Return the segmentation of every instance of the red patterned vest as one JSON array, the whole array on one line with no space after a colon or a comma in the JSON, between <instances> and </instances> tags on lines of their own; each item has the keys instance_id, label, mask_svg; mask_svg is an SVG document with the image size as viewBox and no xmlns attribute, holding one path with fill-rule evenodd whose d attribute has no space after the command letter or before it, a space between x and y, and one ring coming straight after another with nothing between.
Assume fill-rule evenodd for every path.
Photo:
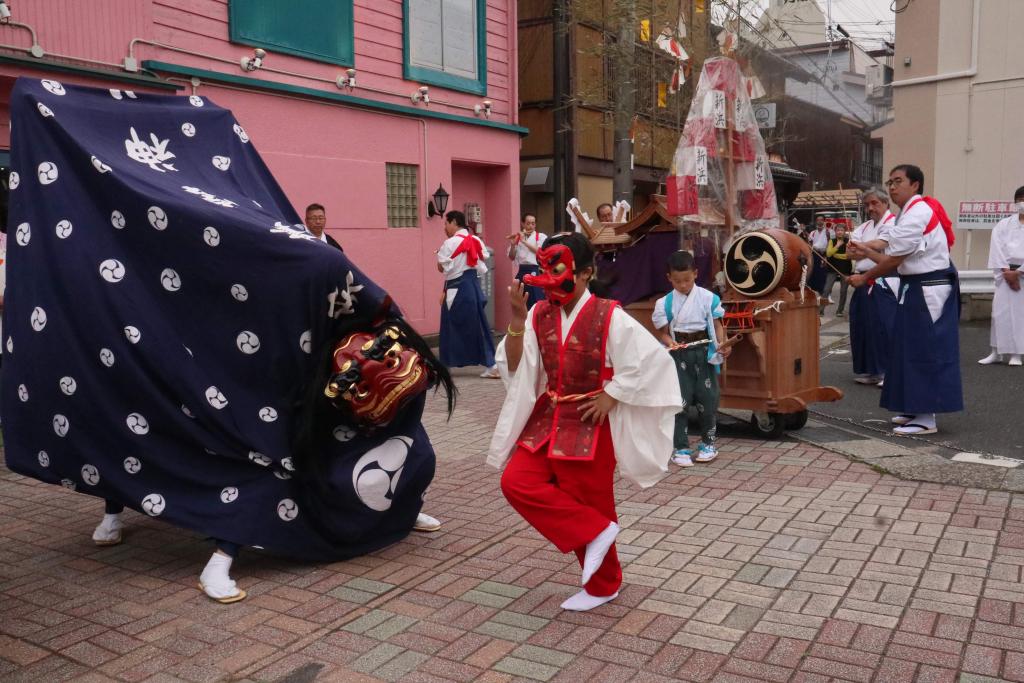
<instances>
[{"instance_id":1,"label":"red patterned vest","mask_svg":"<svg viewBox=\"0 0 1024 683\"><path fill-rule=\"evenodd\" d=\"M539 344L541 357L547 376L547 392L539 397L534 409L517 442L532 453L547 445L547 456L556 459L579 460L593 460L601 430L599 425L580 419L585 401L561 402L551 398L594 392L601 389L605 381L612 376L611 369L605 367L606 344L613 311L619 304L615 301L591 297L584 305L573 323L564 345L561 344L561 309L544 301L536 303L533 323Z\"/></svg>"}]
</instances>

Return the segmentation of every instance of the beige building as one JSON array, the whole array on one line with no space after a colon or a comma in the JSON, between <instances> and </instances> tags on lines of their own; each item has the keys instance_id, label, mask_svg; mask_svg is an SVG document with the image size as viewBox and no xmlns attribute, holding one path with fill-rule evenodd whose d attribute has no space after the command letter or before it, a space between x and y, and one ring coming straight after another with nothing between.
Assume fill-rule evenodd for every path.
<instances>
[{"instance_id":1,"label":"beige building","mask_svg":"<svg viewBox=\"0 0 1024 683\"><path fill-rule=\"evenodd\" d=\"M1011 200L1014 190L1024 184L1024 60L1020 47L1020 31L1024 23L1024 0L896 0L897 6L906 9L896 15L896 45L893 83L895 120L878 131L884 140L884 169L900 163L914 163L925 172L926 193L939 198L955 221L959 202L971 200ZM960 232L952 254L961 271L986 268L990 232L976 229L970 235Z\"/></svg>"}]
</instances>

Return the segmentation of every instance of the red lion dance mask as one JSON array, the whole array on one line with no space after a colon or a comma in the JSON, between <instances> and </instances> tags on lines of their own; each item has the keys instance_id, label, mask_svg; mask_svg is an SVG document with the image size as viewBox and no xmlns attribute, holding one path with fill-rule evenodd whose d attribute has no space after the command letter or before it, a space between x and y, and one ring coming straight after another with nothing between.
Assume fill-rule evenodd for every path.
<instances>
[{"instance_id":1,"label":"red lion dance mask","mask_svg":"<svg viewBox=\"0 0 1024 683\"><path fill-rule=\"evenodd\" d=\"M357 426L366 429L389 424L406 403L430 387L437 379L421 355L414 349L401 343L402 333L395 325L386 325L377 332L356 332L345 337L334 349L331 376L324 393L336 408L352 417Z\"/></svg>"},{"instance_id":2,"label":"red lion dance mask","mask_svg":"<svg viewBox=\"0 0 1024 683\"><path fill-rule=\"evenodd\" d=\"M550 247L540 248L537 252L537 258L540 274L536 275L525 275L522 280L526 285L538 287L543 289L549 302L559 307L572 300L575 289L575 265L572 251L566 246L562 244L556 244Z\"/></svg>"}]
</instances>

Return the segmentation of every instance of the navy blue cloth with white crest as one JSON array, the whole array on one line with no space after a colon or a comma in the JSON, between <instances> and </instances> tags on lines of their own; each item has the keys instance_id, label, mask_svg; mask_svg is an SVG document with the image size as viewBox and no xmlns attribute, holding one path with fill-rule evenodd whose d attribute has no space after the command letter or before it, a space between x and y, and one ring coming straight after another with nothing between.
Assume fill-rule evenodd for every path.
<instances>
[{"instance_id":1,"label":"navy blue cloth with white crest","mask_svg":"<svg viewBox=\"0 0 1024 683\"><path fill-rule=\"evenodd\" d=\"M142 512L213 537L301 559L330 560L362 554L398 540L410 530L434 471L434 454L420 421L424 398L413 401L392 424L365 436L340 422L315 434L319 478L304 473L290 452L297 406L319 374L333 333L348 320L371 319L387 304L386 294L341 253L309 234L232 113L199 96L174 97L87 88L20 78L11 95L12 156L7 287L3 325L5 351L2 408L7 466L18 473L118 502Z\"/></svg>"}]
</instances>

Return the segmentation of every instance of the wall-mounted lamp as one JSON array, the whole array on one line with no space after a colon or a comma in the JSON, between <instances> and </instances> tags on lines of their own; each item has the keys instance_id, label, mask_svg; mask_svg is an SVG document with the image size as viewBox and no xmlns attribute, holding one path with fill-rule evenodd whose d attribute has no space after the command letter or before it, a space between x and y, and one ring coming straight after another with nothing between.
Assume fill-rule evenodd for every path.
<instances>
[{"instance_id":1,"label":"wall-mounted lamp","mask_svg":"<svg viewBox=\"0 0 1024 683\"><path fill-rule=\"evenodd\" d=\"M336 80L336 84L339 89L345 89L352 90L356 85L356 70L353 68L349 68L344 76L339 76Z\"/></svg>"},{"instance_id":2,"label":"wall-mounted lamp","mask_svg":"<svg viewBox=\"0 0 1024 683\"><path fill-rule=\"evenodd\" d=\"M450 195L444 189L442 184L439 184L439 188L434 194L432 200L428 202L427 210L428 217L443 216L447 208L448 202Z\"/></svg>"},{"instance_id":3,"label":"wall-mounted lamp","mask_svg":"<svg viewBox=\"0 0 1024 683\"><path fill-rule=\"evenodd\" d=\"M12 14L10 8L5 0L0 0L0 21L5 23L10 19Z\"/></svg>"},{"instance_id":4,"label":"wall-mounted lamp","mask_svg":"<svg viewBox=\"0 0 1024 683\"><path fill-rule=\"evenodd\" d=\"M489 118L491 114L492 110L492 101L488 100L484 100L483 102L474 106L474 111L477 117L482 117Z\"/></svg>"},{"instance_id":5,"label":"wall-mounted lamp","mask_svg":"<svg viewBox=\"0 0 1024 683\"><path fill-rule=\"evenodd\" d=\"M257 70L262 67L264 58L266 57L266 51L260 48L256 48L252 57L246 56L242 57L239 61L241 69L246 72L252 72Z\"/></svg>"},{"instance_id":6,"label":"wall-mounted lamp","mask_svg":"<svg viewBox=\"0 0 1024 683\"><path fill-rule=\"evenodd\" d=\"M425 105L429 105L430 100L429 97L429 90L428 86L422 86L409 97L414 104L422 102Z\"/></svg>"}]
</instances>

